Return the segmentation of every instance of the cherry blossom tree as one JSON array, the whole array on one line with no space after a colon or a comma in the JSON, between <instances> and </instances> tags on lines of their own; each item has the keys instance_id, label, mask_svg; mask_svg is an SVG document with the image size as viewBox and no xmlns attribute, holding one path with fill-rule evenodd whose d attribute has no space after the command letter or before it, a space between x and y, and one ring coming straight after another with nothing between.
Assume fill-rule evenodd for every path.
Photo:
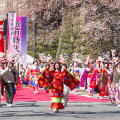
<instances>
[{"instance_id":1,"label":"cherry blossom tree","mask_svg":"<svg viewBox=\"0 0 120 120\"><path fill-rule=\"evenodd\" d=\"M42 19L44 22L44 24L40 31L39 30L37 36L37 41L36 45L38 45L42 44L43 46L48 46L46 47L50 49L43 49L45 50L49 50L48 54L54 50L50 50L53 45L51 44L56 42L54 54L53 58L58 55L59 58L59 54L62 54L61 47L60 46L64 42L64 46L68 46L68 48L73 48L74 50L75 51L69 53L72 55L72 53L77 52L81 54L86 55L90 54L91 57L95 59L99 56L101 56L103 52L108 51L112 52L111 51L112 49L116 50L116 54L120 54L119 50L120 48L120 22L119 18L120 12L120 0L6 0L6 10L2 11L5 15L9 12L16 12L17 16L27 16L28 19L32 19L33 20L37 19ZM29 32L33 34L28 34L28 41L31 41L30 45L31 43L32 45L33 36L34 36L33 32ZM70 37L66 40L70 43L69 44L65 42L65 41L61 42L61 36L62 34L62 39L66 39L65 33L66 34ZM39 35L39 33L42 29L43 30L48 34ZM43 48L42 48L38 50L42 53ZM69 31L68 34L64 32ZM44 40L44 44L43 45L43 40ZM73 43L72 45L71 47L71 43ZM55 54L56 51L56 56Z\"/></svg>"}]
</instances>

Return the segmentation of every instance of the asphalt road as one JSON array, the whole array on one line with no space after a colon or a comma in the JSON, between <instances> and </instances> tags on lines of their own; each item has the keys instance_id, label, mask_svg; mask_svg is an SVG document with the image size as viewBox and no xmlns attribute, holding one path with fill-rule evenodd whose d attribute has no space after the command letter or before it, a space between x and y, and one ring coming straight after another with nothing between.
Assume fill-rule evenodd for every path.
<instances>
[{"instance_id":1,"label":"asphalt road","mask_svg":"<svg viewBox=\"0 0 120 120\"><path fill-rule=\"evenodd\" d=\"M116 104L106 103L84 103L78 102L72 103L74 102L69 102L67 107L63 110L59 110L61 111L58 113L53 113L53 112L50 108L50 102L14 102L14 106L12 107L7 107L5 102L3 102L1 103L0 112L0 119L3 120L3 119L6 120L120 120L120 108L118 108Z\"/></svg>"}]
</instances>

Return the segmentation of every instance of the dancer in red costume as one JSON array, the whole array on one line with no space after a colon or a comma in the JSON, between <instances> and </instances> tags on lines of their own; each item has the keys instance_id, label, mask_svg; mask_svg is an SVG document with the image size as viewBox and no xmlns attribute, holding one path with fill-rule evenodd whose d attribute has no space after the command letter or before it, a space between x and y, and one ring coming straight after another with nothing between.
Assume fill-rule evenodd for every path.
<instances>
[{"instance_id":1,"label":"dancer in red costume","mask_svg":"<svg viewBox=\"0 0 120 120\"><path fill-rule=\"evenodd\" d=\"M38 78L40 74L40 70L38 66L38 62L39 64L38 60L34 60L33 63L34 65L32 69L31 70L31 76L32 76L30 85L34 86L33 87L33 93L36 94L38 93Z\"/></svg>"},{"instance_id":2,"label":"dancer in red costume","mask_svg":"<svg viewBox=\"0 0 120 120\"><path fill-rule=\"evenodd\" d=\"M53 79L50 85L50 96L52 99L51 110L52 108L55 113L59 112L59 109L63 109L65 108L62 102L63 94L64 86L63 86L64 84L68 86L72 90L80 83L78 79L66 70L64 69L61 73L60 63L58 62L55 63L55 67L54 71L55 70L53 75Z\"/></svg>"},{"instance_id":3,"label":"dancer in red costume","mask_svg":"<svg viewBox=\"0 0 120 120\"><path fill-rule=\"evenodd\" d=\"M113 79L115 71L115 66L113 61L112 60L108 62L108 78L109 82L108 85L109 95L109 99L111 103L114 103L115 101L115 93L114 86L115 88L114 84Z\"/></svg>"},{"instance_id":4,"label":"dancer in red costume","mask_svg":"<svg viewBox=\"0 0 120 120\"><path fill-rule=\"evenodd\" d=\"M87 72L88 71L86 83L87 93L89 96L93 96L94 94L94 90L96 83L96 71L93 67L93 62L91 59L88 63L89 70L88 68Z\"/></svg>"},{"instance_id":5,"label":"dancer in red costume","mask_svg":"<svg viewBox=\"0 0 120 120\"><path fill-rule=\"evenodd\" d=\"M50 86L50 95L52 99L51 110L52 108L55 113L59 112L59 109L64 109L64 107L62 103L63 93L63 81L60 67L60 63L58 62L56 62L55 65L55 70L53 76L54 77Z\"/></svg>"},{"instance_id":6,"label":"dancer in red costume","mask_svg":"<svg viewBox=\"0 0 120 120\"><path fill-rule=\"evenodd\" d=\"M103 97L104 96L109 96L108 87L109 80L108 77L107 67L107 63L104 63L103 67L100 78L101 82L100 80L101 83L100 84L101 93L99 95L101 100Z\"/></svg>"},{"instance_id":7,"label":"dancer in red costume","mask_svg":"<svg viewBox=\"0 0 120 120\"><path fill-rule=\"evenodd\" d=\"M50 72L49 68L45 68L41 75L40 74L38 81L39 79L39 82L45 86L47 89L48 85L50 89L49 94L52 100L51 109L53 109L54 112L57 113L59 112L59 109L64 109L64 107L62 103L63 93L63 87L64 89L63 84L67 85L72 91L79 83L80 83L78 79L68 71L64 69L61 74L61 71L60 64L61 63L57 62L56 61L54 70L53 74L53 77L51 81L51 75L52 77L51 70Z\"/></svg>"}]
</instances>

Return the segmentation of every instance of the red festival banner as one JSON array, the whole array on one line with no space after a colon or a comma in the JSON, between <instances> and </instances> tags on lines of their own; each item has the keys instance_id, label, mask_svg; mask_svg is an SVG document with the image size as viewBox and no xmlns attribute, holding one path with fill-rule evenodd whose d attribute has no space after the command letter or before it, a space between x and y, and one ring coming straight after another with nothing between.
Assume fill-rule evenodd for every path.
<instances>
[{"instance_id":1,"label":"red festival banner","mask_svg":"<svg viewBox=\"0 0 120 120\"><path fill-rule=\"evenodd\" d=\"M0 52L3 52L4 54L4 46L3 33L3 21L0 21Z\"/></svg>"}]
</instances>

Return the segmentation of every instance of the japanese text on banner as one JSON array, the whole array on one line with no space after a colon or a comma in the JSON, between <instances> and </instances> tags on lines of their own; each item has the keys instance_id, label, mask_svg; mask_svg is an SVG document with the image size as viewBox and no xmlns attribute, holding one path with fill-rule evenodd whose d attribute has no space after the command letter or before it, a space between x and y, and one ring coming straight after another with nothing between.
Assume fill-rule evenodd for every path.
<instances>
[{"instance_id":1,"label":"japanese text on banner","mask_svg":"<svg viewBox=\"0 0 120 120\"><path fill-rule=\"evenodd\" d=\"M22 51L20 51L21 44L20 46L21 40L21 24L20 20L16 20L15 30L14 31L13 44L15 51L13 51L17 54L18 54Z\"/></svg>"}]
</instances>

